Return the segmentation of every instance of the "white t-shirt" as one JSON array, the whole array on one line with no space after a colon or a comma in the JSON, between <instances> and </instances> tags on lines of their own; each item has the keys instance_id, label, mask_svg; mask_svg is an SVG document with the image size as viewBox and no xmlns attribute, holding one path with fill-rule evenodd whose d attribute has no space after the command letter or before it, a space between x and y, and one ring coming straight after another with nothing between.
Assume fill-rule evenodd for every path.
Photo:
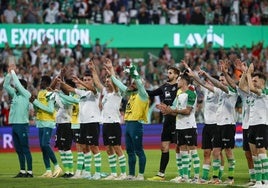
<instances>
[{"instance_id":1,"label":"white t-shirt","mask_svg":"<svg viewBox=\"0 0 268 188\"><path fill-rule=\"evenodd\" d=\"M169 22L172 24L178 24L178 20L179 10L171 10L167 13L169 13Z\"/></svg>"},{"instance_id":2,"label":"white t-shirt","mask_svg":"<svg viewBox=\"0 0 268 188\"><path fill-rule=\"evenodd\" d=\"M244 129L248 129L249 125L249 119L250 107L249 103L250 105L251 96L250 94L245 92L239 88L237 86L237 91L239 96L241 97L242 103L242 128Z\"/></svg>"},{"instance_id":3,"label":"white t-shirt","mask_svg":"<svg viewBox=\"0 0 268 188\"><path fill-rule=\"evenodd\" d=\"M104 23L107 24L112 24L112 19L114 15L113 11L109 10L104 10L103 13Z\"/></svg>"},{"instance_id":4,"label":"white t-shirt","mask_svg":"<svg viewBox=\"0 0 268 188\"><path fill-rule=\"evenodd\" d=\"M45 21L46 23L50 23L51 24L56 23L56 17L58 14L58 10L54 9L47 8L45 11L46 12Z\"/></svg>"},{"instance_id":5,"label":"white t-shirt","mask_svg":"<svg viewBox=\"0 0 268 188\"><path fill-rule=\"evenodd\" d=\"M100 122L101 119L99 106L98 105L99 101L100 93L95 94L91 91L86 90L88 91L77 89L75 89L75 93L80 96L79 107L79 115L80 123L87 123Z\"/></svg>"},{"instance_id":6,"label":"white t-shirt","mask_svg":"<svg viewBox=\"0 0 268 188\"><path fill-rule=\"evenodd\" d=\"M216 124L217 122L216 113L218 106L218 95L213 92L212 92L205 88L201 87L201 89L204 95L203 110L204 108L204 120L205 124Z\"/></svg>"},{"instance_id":7,"label":"white t-shirt","mask_svg":"<svg viewBox=\"0 0 268 188\"><path fill-rule=\"evenodd\" d=\"M267 95L264 93L263 93L259 96L254 93L251 92L251 98L250 105L249 122L249 126L251 126L263 124L267 124Z\"/></svg>"},{"instance_id":8,"label":"white t-shirt","mask_svg":"<svg viewBox=\"0 0 268 188\"><path fill-rule=\"evenodd\" d=\"M55 107L57 112L56 115L56 123L69 123L71 122L72 110L72 105L64 105L61 100L60 96L56 93L55 98L55 104L56 102Z\"/></svg>"},{"instance_id":9,"label":"white t-shirt","mask_svg":"<svg viewBox=\"0 0 268 188\"><path fill-rule=\"evenodd\" d=\"M219 97L218 104L218 108L216 113L217 121L217 125L221 125L234 124L236 123L235 112L235 106L237 99L238 95L235 89L228 88L228 93L226 93L220 89L215 87L214 86L214 91Z\"/></svg>"},{"instance_id":10,"label":"white t-shirt","mask_svg":"<svg viewBox=\"0 0 268 188\"><path fill-rule=\"evenodd\" d=\"M191 128L195 128L197 127L195 117L196 103L197 99L196 94L194 91L188 90L187 91L178 95L177 96L174 101L172 107L172 109L176 109L175 108L179 110L185 109L190 106L192 109L191 113L188 115L186 115L178 114L176 118L176 129L179 130L187 129Z\"/></svg>"},{"instance_id":11,"label":"white t-shirt","mask_svg":"<svg viewBox=\"0 0 268 188\"><path fill-rule=\"evenodd\" d=\"M103 90L102 96L103 94L102 102L102 106L103 108L101 112L102 116L102 122L105 123L120 123L120 111L119 111L121 103L122 97L120 92L116 92L108 93L105 87Z\"/></svg>"}]
</instances>

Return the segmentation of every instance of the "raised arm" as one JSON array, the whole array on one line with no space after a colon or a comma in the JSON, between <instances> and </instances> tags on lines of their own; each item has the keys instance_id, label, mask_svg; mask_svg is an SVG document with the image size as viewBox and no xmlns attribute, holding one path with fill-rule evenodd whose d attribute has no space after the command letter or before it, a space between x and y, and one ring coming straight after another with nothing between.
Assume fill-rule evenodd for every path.
<instances>
[{"instance_id":1,"label":"raised arm","mask_svg":"<svg viewBox=\"0 0 268 188\"><path fill-rule=\"evenodd\" d=\"M244 62L241 68L243 69L241 69L242 71L242 75L239 82L239 85L238 85L241 90L247 93L249 92L249 88L247 78L247 71L248 69L245 63Z\"/></svg>"},{"instance_id":2,"label":"raised arm","mask_svg":"<svg viewBox=\"0 0 268 188\"><path fill-rule=\"evenodd\" d=\"M226 80L230 86L234 89L235 89L237 85L235 81L232 79L228 73L228 69L229 65L228 64L228 60L226 59L227 60L222 61L224 60L220 60L220 67L222 72L226 79Z\"/></svg>"},{"instance_id":3,"label":"raised arm","mask_svg":"<svg viewBox=\"0 0 268 188\"><path fill-rule=\"evenodd\" d=\"M26 89L23 87L16 74L14 70L11 70L11 74L16 88L20 94L24 96L29 98L31 97L31 93Z\"/></svg>"},{"instance_id":4,"label":"raised arm","mask_svg":"<svg viewBox=\"0 0 268 188\"><path fill-rule=\"evenodd\" d=\"M71 93L69 92L74 93L75 93L75 88L72 87L67 84L60 79L58 78L57 80L60 84L60 88L66 93Z\"/></svg>"},{"instance_id":5,"label":"raised arm","mask_svg":"<svg viewBox=\"0 0 268 188\"><path fill-rule=\"evenodd\" d=\"M97 91L95 87L93 86L91 86L85 83L76 76L73 76L73 82L77 83L75 84L80 84L81 85L87 89L91 91L95 94L97 93Z\"/></svg>"},{"instance_id":6,"label":"raised arm","mask_svg":"<svg viewBox=\"0 0 268 188\"><path fill-rule=\"evenodd\" d=\"M183 60L181 62L188 71L187 74L194 79L196 83L202 86L212 92L214 92L214 87L203 80L196 74L191 70L187 63ZM205 72L201 70L200 69L198 74L201 75L205 74L203 73Z\"/></svg>"},{"instance_id":7,"label":"raised arm","mask_svg":"<svg viewBox=\"0 0 268 188\"><path fill-rule=\"evenodd\" d=\"M88 64L88 68L91 70L94 83L99 90L102 91L104 87L101 82L97 73L96 68L94 62L94 60L90 60Z\"/></svg>"},{"instance_id":8,"label":"raised arm","mask_svg":"<svg viewBox=\"0 0 268 188\"><path fill-rule=\"evenodd\" d=\"M248 69L247 74L247 78L249 89L250 91L260 96L262 92L262 91L261 89L257 89L254 85L252 79L252 75L254 71L254 67L253 63L251 63Z\"/></svg>"},{"instance_id":9,"label":"raised arm","mask_svg":"<svg viewBox=\"0 0 268 188\"><path fill-rule=\"evenodd\" d=\"M204 76L209 80L210 80L212 84L216 87L220 89L226 93L228 93L228 87L220 83L221 82L211 76L207 73L204 71Z\"/></svg>"},{"instance_id":10,"label":"raised arm","mask_svg":"<svg viewBox=\"0 0 268 188\"><path fill-rule=\"evenodd\" d=\"M113 70L112 62L110 61L106 61L104 65L104 67L108 75L110 75L113 82L124 94L127 90L127 86L124 85L121 81L116 78L114 68Z\"/></svg>"}]
</instances>

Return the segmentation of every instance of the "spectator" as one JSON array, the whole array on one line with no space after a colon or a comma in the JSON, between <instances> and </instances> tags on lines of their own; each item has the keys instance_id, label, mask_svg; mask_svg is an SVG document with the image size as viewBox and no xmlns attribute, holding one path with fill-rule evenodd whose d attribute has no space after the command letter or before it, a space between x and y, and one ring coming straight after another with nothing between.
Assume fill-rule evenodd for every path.
<instances>
[{"instance_id":1,"label":"spectator","mask_svg":"<svg viewBox=\"0 0 268 188\"><path fill-rule=\"evenodd\" d=\"M101 11L100 7L97 5L95 5L92 12L91 11L91 15L90 17L91 23L102 24L103 22L103 13Z\"/></svg>"},{"instance_id":2,"label":"spectator","mask_svg":"<svg viewBox=\"0 0 268 188\"><path fill-rule=\"evenodd\" d=\"M141 7L137 16L138 22L140 24L150 24L150 15L146 7L146 5L145 5L141 6Z\"/></svg>"},{"instance_id":3,"label":"spectator","mask_svg":"<svg viewBox=\"0 0 268 188\"><path fill-rule=\"evenodd\" d=\"M213 24L214 17L214 13L211 8L212 7L208 6L206 11L205 14L205 23L206 25L210 25Z\"/></svg>"},{"instance_id":4,"label":"spectator","mask_svg":"<svg viewBox=\"0 0 268 188\"><path fill-rule=\"evenodd\" d=\"M201 25L205 23L205 18L203 14L202 15L200 7L196 7L198 6L194 7L194 11L191 16L190 23L192 24Z\"/></svg>"},{"instance_id":5,"label":"spectator","mask_svg":"<svg viewBox=\"0 0 268 188\"><path fill-rule=\"evenodd\" d=\"M2 23L10 23L8 24L12 23L16 23L17 21L17 16L16 18L17 14L17 13L12 7L10 3L7 8L6 10L5 8L2 18Z\"/></svg>"},{"instance_id":6,"label":"spectator","mask_svg":"<svg viewBox=\"0 0 268 188\"><path fill-rule=\"evenodd\" d=\"M27 9L24 11L23 16L23 23L28 23L30 24L39 23L40 19L37 11L35 7L34 7L32 2L31 1L28 5Z\"/></svg>"},{"instance_id":7,"label":"spectator","mask_svg":"<svg viewBox=\"0 0 268 188\"><path fill-rule=\"evenodd\" d=\"M56 20L59 14L58 10L55 8L55 4L53 1L51 4L50 2L49 8L48 8L44 11L43 16L45 16L45 23L48 24L53 24L57 23L57 20Z\"/></svg>"},{"instance_id":8,"label":"spectator","mask_svg":"<svg viewBox=\"0 0 268 188\"><path fill-rule=\"evenodd\" d=\"M117 12L118 22L118 24L123 24L127 25L129 22L128 23L129 19L128 21L129 17L129 13L127 11L125 6L121 6L120 9L121 10Z\"/></svg>"},{"instance_id":9,"label":"spectator","mask_svg":"<svg viewBox=\"0 0 268 188\"><path fill-rule=\"evenodd\" d=\"M114 21L114 14L112 10L111 9L110 4L106 4L104 8L103 15L103 23L106 24L112 24Z\"/></svg>"},{"instance_id":10,"label":"spectator","mask_svg":"<svg viewBox=\"0 0 268 188\"><path fill-rule=\"evenodd\" d=\"M174 4L171 9L168 11L169 21L170 24L178 24L179 22L178 23L179 19L178 20L179 13L180 11L176 9L176 7Z\"/></svg>"},{"instance_id":11,"label":"spectator","mask_svg":"<svg viewBox=\"0 0 268 188\"><path fill-rule=\"evenodd\" d=\"M261 19L259 15L260 14L255 13L254 11L253 14L251 18L250 17L250 21L251 25L261 25Z\"/></svg>"}]
</instances>

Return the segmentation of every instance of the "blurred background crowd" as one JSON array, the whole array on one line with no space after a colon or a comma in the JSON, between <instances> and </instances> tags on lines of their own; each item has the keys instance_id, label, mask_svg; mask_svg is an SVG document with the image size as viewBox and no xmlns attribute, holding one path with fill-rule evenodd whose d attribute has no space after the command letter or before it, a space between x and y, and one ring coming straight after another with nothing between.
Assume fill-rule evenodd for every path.
<instances>
[{"instance_id":1,"label":"blurred background crowd","mask_svg":"<svg viewBox=\"0 0 268 188\"><path fill-rule=\"evenodd\" d=\"M226 25L267 25L268 21L268 0L182 0L37 0L33 1L27 0L2 0L0 8L1 23L44 23L48 24L71 23L110 24L203 24Z\"/></svg>"},{"instance_id":2,"label":"blurred background crowd","mask_svg":"<svg viewBox=\"0 0 268 188\"><path fill-rule=\"evenodd\" d=\"M26 1L28 0L14 0L2 1L0 11L1 19L1 23L42 23L55 24L64 23L113 24L205 24L252 25L263 25L267 24L268 16L268 0L259 1L257 0L244 0L240 1L230 0L141 0L91 0L87 1L77 0L73 1L69 0L54 1L44 0ZM18 68L18 76L28 81L29 91L34 94L38 93L40 79L42 75L48 75L54 77L60 73L61 69L65 66L69 72L69 76L76 75L81 76L87 69L87 62L93 57L100 77L103 81L105 77L105 72L102 66L106 58L111 58L116 71L120 78L124 83L128 83L128 76L124 71L125 63L132 61L137 67L139 72L145 81L146 90L151 90L156 88L167 81L166 72L168 66L175 66L180 68L180 60L173 57L177 57L167 44L163 44L163 48L159 49L159 53L148 53L138 61L133 62L133 58L126 56L122 57L118 48L109 48L109 44L114 40L112 39L104 42L99 38L93 39L96 41L91 41L91 48L86 48L82 46L79 39L74 47L70 47L66 43L62 44L60 40L55 44L49 44L49 39L45 37L40 45L34 40L30 46L20 45L11 48L7 42L0 52L0 82L2 85L9 61L15 62ZM267 75L268 71L268 46L262 41L254 41L249 49L239 43L229 49L221 48L213 48L213 43L205 41L203 47L194 45L190 48L184 48L184 55L180 58L184 59L193 70L203 69L212 75L220 75L220 70L218 64L219 60L228 58L232 64L238 58L247 63L248 65L253 62L256 70L263 72ZM1 116L0 125L7 125L10 100L5 91L1 88L0 93L1 104L0 107ZM203 95L196 86L198 94L198 109L196 115L198 123L203 121L202 110L202 105ZM152 107L151 123L158 123L162 122L161 113L156 109ZM237 81L241 73L231 64L229 72ZM159 102L160 98L156 97L150 100L152 105ZM124 22L121 22L123 12L126 18ZM122 105L122 113L124 110L124 99ZM34 124L34 117L32 117L32 124Z\"/></svg>"}]
</instances>

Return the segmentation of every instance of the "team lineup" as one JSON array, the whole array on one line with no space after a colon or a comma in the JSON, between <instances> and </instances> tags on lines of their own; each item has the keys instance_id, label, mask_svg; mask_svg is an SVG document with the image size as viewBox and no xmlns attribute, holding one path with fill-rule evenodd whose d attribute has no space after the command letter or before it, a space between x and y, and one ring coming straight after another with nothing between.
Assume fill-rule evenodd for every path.
<instances>
[{"instance_id":1,"label":"team lineup","mask_svg":"<svg viewBox=\"0 0 268 188\"><path fill-rule=\"evenodd\" d=\"M239 97L242 103L243 148L248 167L249 187L268 187L268 160L266 152L267 144L268 91L266 87L266 75L254 71L254 64L247 65L238 58L232 62L242 74L238 83L228 73L231 59L219 60L221 72L219 76L211 75L203 70L193 71L185 61L181 60L180 67L167 67L167 82L156 89L151 91L146 90L142 79L132 62L125 68L129 75L128 83L124 84L117 76L113 67L113 62L107 58L104 66L106 77L105 82L101 81L95 67L94 58L87 62L87 72L80 78L76 75L71 75L64 67L59 75L52 79L48 76L42 76L40 90L36 96L27 90L27 82L17 77L15 63L9 63L8 72L4 81L4 88L12 99L9 118L9 123L12 127L12 133L15 149L19 160L20 172L14 177L18 178L35 177L33 173L32 158L28 141L29 111L32 105L36 114L36 125L38 129L40 146L42 153L45 172L39 177L48 178L62 177L75 179L82 178L96 180L145 180L146 166L146 154L143 148L143 123L146 123L150 104L150 97L160 96L161 102L155 106L163 113L163 127L161 135L161 153L158 173L153 177L146 179L152 181L164 181L166 168L170 159L169 152L171 143L176 145L176 163L179 175L169 181L177 183L215 184L233 185L235 181L235 158L233 154L235 143L235 105ZM197 149L197 126L195 114L197 103L196 87L200 87L204 97L204 127L202 133L203 167L200 166L200 160ZM99 147L100 131L102 132L110 169L109 175L103 174L101 169L102 159ZM124 114L126 129L123 134L120 125L120 110L122 97L126 95L128 100ZM50 144L52 132L56 127L56 146L60 155L61 166ZM75 165L71 148L73 140L75 142L77 155L77 162ZM125 134L126 157L121 146L121 135ZM227 179L222 179L224 163L228 166ZM94 163L94 174L92 174L91 163L92 159ZM190 176L190 168L193 168L194 177ZM117 163L121 171L117 172ZM134 169L138 162L138 170ZM99 124L104 124L101 130ZM210 170L213 170L210 178Z\"/></svg>"}]
</instances>

